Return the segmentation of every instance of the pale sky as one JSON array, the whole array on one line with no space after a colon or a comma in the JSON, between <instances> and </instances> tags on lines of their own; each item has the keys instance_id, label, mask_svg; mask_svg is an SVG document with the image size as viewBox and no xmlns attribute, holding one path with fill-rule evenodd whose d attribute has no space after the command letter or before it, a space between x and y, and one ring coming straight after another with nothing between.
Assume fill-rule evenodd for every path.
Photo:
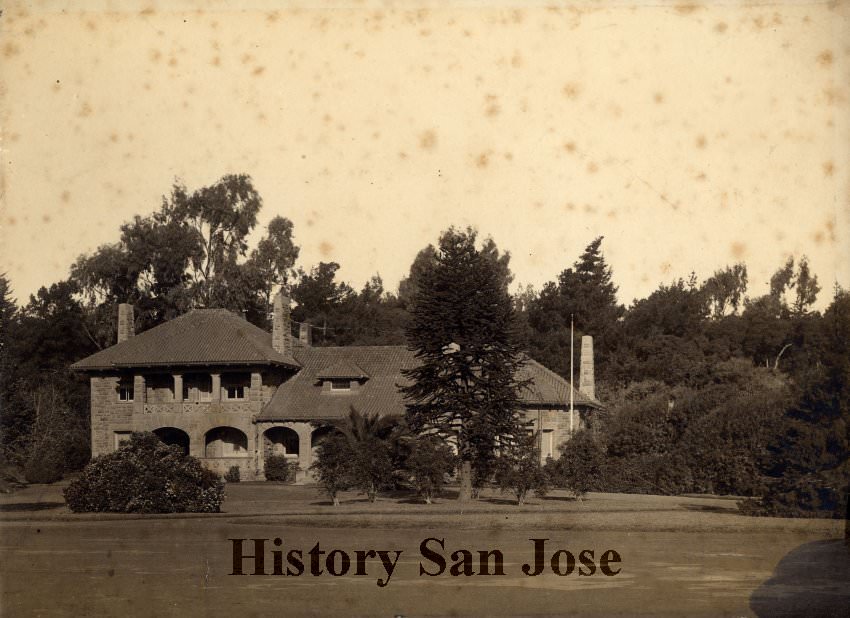
<instances>
[{"instance_id":1,"label":"pale sky","mask_svg":"<svg viewBox=\"0 0 850 618\"><path fill-rule=\"evenodd\" d=\"M764 294L768 277L790 255L807 255L824 288L819 306L827 304L834 281L850 288L850 3L693 4L604 2L551 10L535 2L324 3L325 8L271 10L295 4L264 2L202 3L216 8L196 11L186 2L98 2L1 2L3 195L0 264L21 303L37 288L67 277L70 264L79 254L118 239L120 223L155 210L177 176L193 190L228 173L248 173L263 198L261 227L277 214L293 220L303 268L323 260L341 263L340 277L358 289L376 271L393 290L418 251L451 225L473 225L511 253L516 282L539 287L574 262L586 244L599 234L624 304L694 270L703 280L718 268L743 259L750 269L750 295Z\"/></svg>"}]
</instances>

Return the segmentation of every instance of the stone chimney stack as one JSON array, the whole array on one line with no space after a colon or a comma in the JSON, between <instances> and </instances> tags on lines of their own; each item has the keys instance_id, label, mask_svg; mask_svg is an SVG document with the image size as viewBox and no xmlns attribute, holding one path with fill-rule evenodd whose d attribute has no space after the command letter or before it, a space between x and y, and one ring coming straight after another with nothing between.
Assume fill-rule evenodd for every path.
<instances>
[{"instance_id":1,"label":"stone chimney stack","mask_svg":"<svg viewBox=\"0 0 850 618\"><path fill-rule=\"evenodd\" d=\"M133 305L126 303L121 303L118 307L117 343L122 343L135 335L134 310Z\"/></svg>"},{"instance_id":2,"label":"stone chimney stack","mask_svg":"<svg viewBox=\"0 0 850 618\"><path fill-rule=\"evenodd\" d=\"M579 392L592 399L595 399L594 357L593 354L593 337L585 335L581 339L580 373L579 386Z\"/></svg>"},{"instance_id":3,"label":"stone chimney stack","mask_svg":"<svg viewBox=\"0 0 850 618\"><path fill-rule=\"evenodd\" d=\"M272 343L274 349L278 352L286 356L292 356L292 350L291 323L290 316L290 299L281 291L274 297L273 314L273 320Z\"/></svg>"},{"instance_id":4,"label":"stone chimney stack","mask_svg":"<svg viewBox=\"0 0 850 618\"><path fill-rule=\"evenodd\" d=\"M304 347L312 347L312 328L310 324L305 323L301 323L299 329L299 339L301 343Z\"/></svg>"}]
</instances>

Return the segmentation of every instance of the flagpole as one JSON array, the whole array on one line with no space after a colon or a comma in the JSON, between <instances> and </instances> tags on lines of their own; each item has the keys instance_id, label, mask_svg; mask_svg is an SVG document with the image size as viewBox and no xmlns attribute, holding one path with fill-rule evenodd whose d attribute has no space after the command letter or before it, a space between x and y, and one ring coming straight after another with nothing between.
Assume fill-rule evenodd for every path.
<instances>
[{"instance_id":1,"label":"flagpole","mask_svg":"<svg viewBox=\"0 0 850 618\"><path fill-rule=\"evenodd\" d=\"M571 314L571 320L570 359L570 415L569 419L570 421L570 435L572 435L574 430L574 390L573 386L574 372L574 329L573 314Z\"/></svg>"}]
</instances>

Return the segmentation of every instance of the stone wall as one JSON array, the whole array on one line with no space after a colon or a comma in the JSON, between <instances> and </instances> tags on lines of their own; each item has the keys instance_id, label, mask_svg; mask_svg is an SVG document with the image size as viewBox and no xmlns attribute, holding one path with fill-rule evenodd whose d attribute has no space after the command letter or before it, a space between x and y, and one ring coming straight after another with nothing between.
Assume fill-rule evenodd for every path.
<instances>
[{"instance_id":1,"label":"stone wall","mask_svg":"<svg viewBox=\"0 0 850 618\"><path fill-rule=\"evenodd\" d=\"M133 402L120 402L118 388L120 381L119 375L113 376L99 376L90 378L91 398L91 423L92 457L113 451L115 447L115 432L132 432Z\"/></svg>"}]
</instances>

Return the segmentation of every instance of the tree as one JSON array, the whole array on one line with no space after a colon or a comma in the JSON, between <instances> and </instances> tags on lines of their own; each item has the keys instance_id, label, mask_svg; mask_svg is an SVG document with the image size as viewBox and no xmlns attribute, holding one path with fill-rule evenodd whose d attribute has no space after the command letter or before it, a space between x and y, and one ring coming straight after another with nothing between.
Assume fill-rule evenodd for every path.
<instances>
[{"instance_id":1,"label":"tree","mask_svg":"<svg viewBox=\"0 0 850 618\"><path fill-rule=\"evenodd\" d=\"M505 446L495 463L495 480L502 491L511 491L516 496L518 506L524 505L528 493L533 491L539 496L545 495L549 487L549 477L547 471L540 464L540 452L537 447L538 439L537 434L530 434L519 438L510 444Z\"/></svg>"},{"instance_id":2,"label":"tree","mask_svg":"<svg viewBox=\"0 0 850 618\"><path fill-rule=\"evenodd\" d=\"M578 431L565 443L560 448L561 454L559 459L549 462L550 477L555 485L568 489L579 501L589 490L596 489L601 477L601 473L604 463L604 454L592 433L587 430Z\"/></svg>"},{"instance_id":3,"label":"tree","mask_svg":"<svg viewBox=\"0 0 850 618\"><path fill-rule=\"evenodd\" d=\"M262 287L263 302L266 307L271 306L274 286L286 286L295 275L294 266L300 251L293 241L293 225L291 221L281 216L276 216L268 223L266 236L259 241L256 248L252 251L247 265L252 275Z\"/></svg>"},{"instance_id":4,"label":"tree","mask_svg":"<svg viewBox=\"0 0 850 618\"><path fill-rule=\"evenodd\" d=\"M325 487L354 487L365 493L370 502L374 502L379 491L392 485L394 468L393 456L397 448L397 444L404 432L404 428L397 417L374 414L362 414L352 406L348 415L342 419L333 421L332 425L341 439L334 439L333 446L343 454L348 463L340 466L339 453L329 453L327 448L319 450L316 468Z\"/></svg>"},{"instance_id":5,"label":"tree","mask_svg":"<svg viewBox=\"0 0 850 618\"><path fill-rule=\"evenodd\" d=\"M600 236L593 240L585 249L573 266L562 271L556 282L547 282L536 299L528 304L528 322L531 328L530 355L563 376L567 376L569 372L569 354L564 352L570 348L570 326L573 319L578 336L585 334L593 335L595 348L601 360L606 359L618 340L618 323L624 312L624 307L616 301L617 288L613 282L612 270L605 260L600 247L604 238ZM608 369L603 361L597 371L597 375L603 376Z\"/></svg>"},{"instance_id":6,"label":"tree","mask_svg":"<svg viewBox=\"0 0 850 618\"><path fill-rule=\"evenodd\" d=\"M461 501L471 500L473 462L483 456L492 456L497 437L508 442L516 438L521 430L517 414L519 407L519 392L525 383L517 380L517 371L523 362L514 335L514 312L503 268L493 258L493 250L481 251L476 248L476 232L470 228L464 231L451 228L441 236L434 266L423 271L413 303L412 315L407 331L408 342L421 364L416 368L404 371L412 384L401 388L407 400L407 418L412 430L436 434L446 441L456 445L460 460Z\"/></svg>"},{"instance_id":7,"label":"tree","mask_svg":"<svg viewBox=\"0 0 850 618\"><path fill-rule=\"evenodd\" d=\"M455 470L455 455L449 446L435 436L420 436L411 443L411 450L405 461L405 468L414 487L427 504L431 504L434 497L441 494L446 481L446 477Z\"/></svg>"},{"instance_id":8,"label":"tree","mask_svg":"<svg viewBox=\"0 0 850 618\"><path fill-rule=\"evenodd\" d=\"M339 506L339 493L349 489L352 485L353 474L351 470L352 462L345 437L341 433L335 432L322 439L317 448L316 458L310 468L312 473L316 476L319 484L331 499L334 506Z\"/></svg>"},{"instance_id":9,"label":"tree","mask_svg":"<svg viewBox=\"0 0 850 618\"><path fill-rule=\"evenodd\" d=\"M703 284L703 290L711 308L712 315L715 319L719 319L727 315L727 310L731 310L732 315L737 314L739 307L743 304L747 287L747 269L745 264L739 263L716 272Z\"/></svg>"}]
</instances>

